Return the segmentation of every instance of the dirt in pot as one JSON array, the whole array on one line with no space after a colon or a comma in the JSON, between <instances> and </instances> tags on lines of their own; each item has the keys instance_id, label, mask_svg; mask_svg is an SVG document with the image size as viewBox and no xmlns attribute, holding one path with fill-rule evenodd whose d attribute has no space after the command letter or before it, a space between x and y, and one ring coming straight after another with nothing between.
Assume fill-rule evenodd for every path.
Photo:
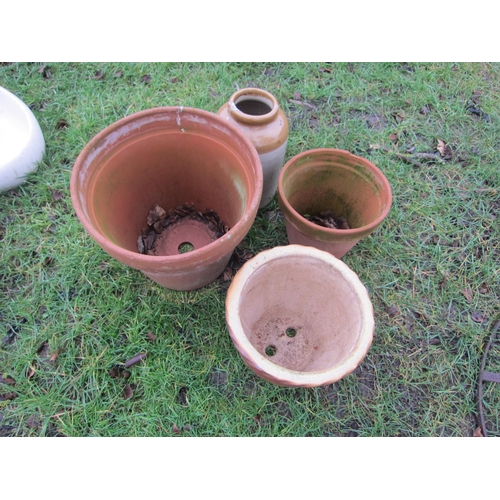
<instances>
[{"instance_id":1,"label":"dirt in pot","mask_svg":"<svg viewBox=\"0 0 500 500\"><path fill-rule=\"evenodd\" d=\"M340 215L338 216L333 212L329 210L325 210L315 215L309 215L307 214L303 216L311 222L323 227L335 229L350 229L346 216Z\"/></svg>"},{"instance_id":2,"label":"dirt in pot","mask_svg":"<svg viewBox=\"0 0 500 500\"><path fill-rule=\"evenodd\" d=\"M157 204L153 204L146 218L146 225L142 230L137 241L137 246L139 253L158 256L165 255L172 255L186 253L194 250L212 242L219 238L229 231L229 227L223 222L214 210L208 209L198 212L193 205L186 204L178 206L167 211Z\"/></svg>"}]
</instances>

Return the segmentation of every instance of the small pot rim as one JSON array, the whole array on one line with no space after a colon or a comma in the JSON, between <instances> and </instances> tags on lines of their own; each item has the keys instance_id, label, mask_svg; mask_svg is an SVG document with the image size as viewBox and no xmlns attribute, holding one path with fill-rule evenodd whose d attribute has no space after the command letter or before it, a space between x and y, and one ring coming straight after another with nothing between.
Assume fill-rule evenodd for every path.
<instances>
[{"instance_id":1,"label":"small pot rim","mask_svg":"<svg viewBox=\"0 0 500 500\"><path fill-rule=\"evenodd\" d=\"M282 208L290 214L300 224L319 233L341 236L348 238L370 233L387 217L392 205L392 190L389 182L383 172L375 165L365 158L353 154L346 150L331 148L317 148L304 151L296 155L286 162L280 174L278 184L278 192L279 200L282 204ZM380 215L373 221L369 224L357 228L345 229L328 228L315 224L304 217L290 204L284 193L283 180L287 170L293 166L298 161L307 156L313 156L324 155L325 153L352 158L362 162L365 167L379 178L388 195L388 202Z\"/></svg>"},{"instance_id":2,"label":"small pot rim","mask_svg":"<svg viewBox=\"0 0 500 500\"><path fill-rule=\"evenodd\" d=\"M244 228L252 214L257 213L262 193L263 183L263 176L261 168L256 169L256 176L255 191L247 203L244 214L232 228L220 238L196 250L182 254L167 256L151 256L132 251L115 244L104 236L87 217L80 202L80 197L77 192L78 179L82 165L87 157L91 154L95 146L117 131L136 121L157 115L166 114L176 114L177 121L174 121L180 132L183 131L182 123L179 117L181 113L190 113L199 118L215 121L218 126L225 127L238 136L239 140L245 143L254 163L260 166L260 159L254 146L236 126L224 120L214 113L196 108L180 106L164 106L139 111L120 119L107 126L90 139L79 154L74 165L70 181L70 188L72 203L79 219L84 227L94 240L106 251L112 255L120 255L127 259L137 263L139 268L162 265L189 266L195 262L206 259L220 248L228 245L235 247L245 236Z\"/></svg>"},{"instance_id":3,"label":"small pot rim","mask_svg":"<svg viewBox=\"0 0 500 500\"><path fill-rule=\"evenodd\" d=\"M279 104L276 98L268 91L258 88L249 87L241 89L232 94L228 102L228 109L231 115L240 122L257 125L266 123L273 119L279 113ZM237 103L245 96L263 98L271 102L271 110L267 113L260 115L252 115L243 112L237 107Z\"/></svg>"},{"instance_id":4,"label":"small pot rim","mask_svg":"<svg viewBox=\"0 0 500 500\"><path fill-rule=\"evenodd\" d=\"M286 245L272 248L261 252L245 263L235 276L227 292L225 307L226 311L226 319L231 337L241 355L250 359L257 368L277 381L281 381L286 385L301 387L308 387L325 385L336 381L353 372L365 357L372 343L375 324L373 313L373 307L367 290L360 280L357 274L339 259L327 252L316 248L299 245ZM271 261L291 257L302 256L320 260L334 268L351 284L359 300L362 319L361 333L357 343L347 357L340 363L334 367L325 370L310 372L291 370L274 363L258 352L245 334L239 312L241 298L245 285L254 273L263 271L264 266Z\"/></svg>"}]
</instances>

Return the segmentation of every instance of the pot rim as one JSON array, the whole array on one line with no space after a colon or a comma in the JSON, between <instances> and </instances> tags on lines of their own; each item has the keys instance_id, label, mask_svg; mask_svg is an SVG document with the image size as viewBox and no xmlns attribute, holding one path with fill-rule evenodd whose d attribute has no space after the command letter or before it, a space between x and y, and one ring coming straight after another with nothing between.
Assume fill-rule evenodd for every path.
<instances>
[{"instance_id":1,"label":"pot rim","mask_svg":"<svg viewBox=\"0 0 500 500\"><path fill-rule=\"evenodd\" d=\"M244 229L248 222L257 212L262 194L263 186L263 175L259 156L254 146L236 126L224 120L214 113L197 108L180 106L163 106L139 111L118 120L107 126L90 139L79 154L74 165L70 181L70 190L72 202L77 215L85 229L96 242L106 251L112 255L120 255L127 259L134 261L142 269L149 264L154 266L171 264L188 266L194 262L207 258L221 247L229 245L234 248L242 240L246 233ZM198 118L203 118L216 122L218 126L228 129L240 139L246 146L254 164L259 166L255 171L255 190L252 197L248 199L243 215L231 229L221 237L210 243L196 250L176 255L166 256L153 256L143 254L126 249L112 242L99 231L85 214L77 191L78 179L82 165L97 144L101 143L112 134L132 123L146 118L164 114L175 114L177 119L173 122L180 132L183 131L181 113L189 113Z\"/></svg>"},{"instance_id":2,"label":"pot rim","mask_svg":"<svg viewBox=\"0 0 500 500\"><path fill-rule=\"evenodd\" d=\"M257 125L266 123L273 119L279 112L279 104L276 98L268 91L259 88L248 87L239 90L232 94L228 102L228 109L231 115L240 122ZM237 103L246 100L250 100L253 98L260 98L270 101L271 107L270 111L261 115L253 115L243 112L237 107ZM250 99L240 99L245 96L249 96Z\"/></svg>"},{"instance_id":3,"label":"pot rim","mask_svg":"<svg viewBox=\"0 0 500 500\"><path fill-rule=\"evenodd\" d=\"M253 364L261 371L278 381L285 382L285 385L308 387L325 385L336 381L353 372L365 357L372 343L375 325L372 304L367 290L360 280L357 274L348 267L344 262L325 251L316 248L299 245L286 245L272 248L261 252L245 263L235 276L227 292L225 307L226 311L226 319L231 337L242 357L250 358ZM320 260L332 267L341 274L343 278L351 284L359 301L362 319L360 337L348 356L340 363L334 367L325 370L310 372L291 370L276 364L269 360L256 349L245 335L239 312L242 293L247 282L255 273L264 271L264 266L271 261L286 258L291 256L303 256Z\"/></svg>"},{"instance_id":4,"label":"pot rim","mask_svg":"<svg viewBox=\"0 0 500 500\"><path fill-rule=\"evenodd\" d=\"M387 217L392 205L392 190L389 181L381 170L375 165L367 159L353 154L346 150L331 148L317 148L304 151L291 158L284 166L280 174L278 182L278 194L279 200L282 204L282 209L295 219L298 223L303 225L311 230L321 233L347 237L353 237L371 233ZM380 181L383 188L387 192L388 201L381 214L373 221L369 224L357 228L347 229L328 228L315 224L308 220L295 210L295 209L289 202L284 193L283 180L287 170L293 166L298 161L307 156L315 156L329 154L346 157L349 159L355 159L363 164L370 173L375 174Z\"/></svg>"}]
</instances>

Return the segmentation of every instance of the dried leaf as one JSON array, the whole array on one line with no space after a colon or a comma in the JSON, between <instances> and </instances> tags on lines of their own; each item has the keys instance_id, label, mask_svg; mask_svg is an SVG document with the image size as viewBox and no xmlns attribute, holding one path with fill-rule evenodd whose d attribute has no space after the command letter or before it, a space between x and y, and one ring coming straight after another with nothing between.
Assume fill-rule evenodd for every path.
<instances>
[{"instance_id":1,"label":"dried leaf","mask_svg":"<svg viewBox=\"0 0 500 500\"><path fill-rule=\"evenodd\" d=\"M484 437L482 431L481 427L477 427L474 431L473 433L473 437Z\"/></svg>"},{"instance_id":2,"label":"dried leaf","mask_svg":"<svg viewBox=\"0 0 500 500\"><path fill-rule=\"evenodd\" d=\"M395 317L399 315L400 314L400 310L398 306L396 305L392 305L386 308L386 310L387 314L391 317Z\"/></svg>"},{"instance_id":3,"label":"dried leaf","mask_svg":"<svg viewBox=\"0 0 500 500\"><path fill-rule=\"evenodd\" d=\"M48 346L48 341L43 341L38 348L36 352L36 353L40 355Z\"/></svg>"},{"instance_id":4,"label":"dried leaf","mask_svg":"<svg viewBox=\"0 0 500 500\"><path fill-rule=\"evenodd\" d=\"M140 81L146 84L148 84L151 80L151 76L146 74L142 76Z\"/></svg>"},{"instance_id":5,"label":"dried leaf","mask_svg":"<svg viewBox=\"0 0 500 500\"><path fill-rule=\"evenodd\" d=\"M158 221L165 218L167 214L165 210L157 204L154 204L150 210L147 217L147 225L152 226Z\"/></svg>"},{"instance_id":6,"label":"dried leaf","mask_svg":"<svg viewBox=\"0 0 500 500\"><path fill-rule=\"evenodd\" d=\"M391 114L396 121L396 122L400 123L401 122L405 119L405 115L404 111L395 111L391 113Z\"/></svg>"},{"instance_id":7,"label":"dried leaf","mask_svg":"<svg viewBox=\"0 0 500 500\"><path fill-rule=\"evenodd\" d=\"M383 128L384 124L384 120L383 116L373 113L367 116L366 121L366 122L369 128L373 128L379 130Z\"/></svg>"},{"instance_id":8,"label":"dried leaf","mask_svg":"<svg viewBox=\"0 0 500 500\"><path fill-rule=\"evenodd\" d=\"M398 137L398 134L397 133L393 133L389 136L389 140L393 141L393 142L397 141Z\"/></svg>"},{"instance_id":9,"label":"dried leaf","mask_svg":"<svg viewBox=\"0 0 500 500\"><path fill-rule=\"evenodd\" d=\"M123 393L124 395L124 399L129 399L133 397L133 392L132 387L128 384L127 384L124 389Z\"/></svg>"},{"instance_id":10,"label":"dried leaf","mask_svg":"<svg viewBox=\"0 0 500 500\"><path fill-rule=\"evenodd\" d=\"M301 93L299 92L294 92L293 97L296 100L300 100L302 97Z\"/></svg>"},{"instance_id":11,"label":"dried leaf","mask_svg":"<svg viewBox=\"0 0 500 500\"><path fill-rule=\"evenodd\" d=\"M148 332L147 335L149 341L154 342L156 339L156 334L155 336L152 332Z\"/></svg>"},{"instance_id":12,"label":"dried leaf","mask_svg":"<svg viewBox=\"0 0 500 500\"><path fill-rule=\"evenodd\" d=\"M35 415L30 415L27 420L26 425L27 427L32 429L36 429L39 427L40 423L38 417Z\"/></svg>"},{"instance_id":13,"label":"dried leaf","mask_svg":"<svg viewBox=\"0 0 500 500\"><path fill-rule=\"evenodd\" d=\"M426 116L430 113L431 109L431 105L423 105L420 110L419 113L425 116Z\"/></svg>"},{"instance_id":14,"label":"dried leaf","mask_svg":"<svg viewBox=\"0 0 500 500\"><path fill-rule=\"evenodd\" d=\"M49 66L48 66L45 64L44 64L38 69L38 73L40 73L43 77L47 79L51 77L51 72Z\"/></svg>"},{"instance_id":15,"label":"dried leaf","mask_svg":"<svg viewBox=\"0 0 500 500\"><path fill-rule=\"evenodd\" d=\"M18 394L14 392L8 392L10 393L0 394L0 401L10 401L14 399L18 396Z\"/></svg>"},{"instance_id":16,"label":"dried leaf","mask_svg":"<svg viewBox=\"0 0 500 500\"><path fill-rule=\"evenodd\" d=\"M0 375L0 383L2 383L6 384L10 386L14 386L16 383L16 382L12 377L8 376L4 378Z\"/></svg>"},{"instance_id":17,"label":"dried leaf","mask_svg":"<svg viewBox=\"0 0 500 500\"><path fill-rule=\"evenodd\" d=\"M473 321L477 323L481 323L484 321L485 317L483 314L478 311L473 311L471 315Z\"/></svg>"},{"instance_id":18,"label":"dried leaf","mask_svg":"<svg viewBox=\"0 0 500 500\"><path fill-rule=\"evenodd\" d=\"M123 74L121 70L118 70L118 71L114 73L114 76L118 78L122 77Z\"/></svg>"},{"instance_id":19,"label":"dried leaf","mask_svg":"<svg viewBox=\"0 0 500 500\"><path fill-rule=\"evenodd\" d=\"M438 138L438 142L437 149L442 157L445 159L451 159L453 154L451 149L443 140L439 139Z\"/></svg>"},{"instance_id":20,"label":"dried leaf","mask_svg":"<svg viewBox=\"0 0 500 500\"><path fill-rule=\"evenodd\" d=\"M102 80L104 79L104 75L102 70L98 70L93 77L91 77L92 79L97 80Z\"/></svg>"},{"instance_id":21,"label":"dried leaf","mask_svg":"<svg viewBox=\"0 0 500 500\"><path fill-rule=\"evenodd\" d=\"M262 415L258 414L254 416L253 419L260 427L263 427L265 425L265 421Z\"/></svg>"},{"instance_id":22,"label":"dried leaf","mask_svg":"<svg viewBox=\"0 0 500 500\"><path fill-rule=\"evenodd\" d=\"M60 352L60 351L59 347L57 350L52 353L49 359L50 362L54 362L57 358Z\"/></svg>"},{"instance_id":23,"label":"dried leaf","mask_svg":"<svg viewBox=\"0 0 500 500\"><path fill-rule=\"evenodd\" d=\"M65 129L69 127L69 123L64 119L60 118L62 119L59 119L56 125L56 129L59 130Z\"/></svg>"},{"instance_id":24,"label":"dried leaf","mask_svg":"<svg viewBox=\"0 0 500 500\"><path fill-rule=\"evenodd\" d=\"M29 366L27 370L27 378L30 379L34 376L36 371L34 367L30 365Z\"/></svg>"},{"instance_id":25,"label":"dried leaf","mask_svg":"<svg viewBox=\"0 0 500 500\"><path fill-rule=\"evenodd\" d=\"M182 431L179 428L175 423L172 428L172 432L175 434L181 434Z\"/></svg>"},{"instance_id":26,"label":"dried leaf","mask_svg":"<svg viewBox=\"0 0 500 500\"><path fill-rule=\"evenodd\" d=\"M187 397L188 388L186 387L181 387L178 394L178 399L177 397L179 404L180 404L184 406L189 406L189 405Z\"/></svg>"},{"instance_id":27,"label":"dried leaf","mask_svg":"<svg viewBox=\"0 0 500 500\"><path fill-rule=\"evenodd\" d=\"M232 279L233 275L232 269L228 266L224 271L223 276L223 280L225 281L229 281Z\"/></svg>"},{"instance_id":28,"label":"dried leaf","mask_svg":"<svg viewBox=\"0 0 500 500\"><path fill-rule=\"evenodd\" d=\"M63 196L62 192L60 191L51 189L51 193L54 200L57 201L61 200Z\"/></svg>"},{"instance_id":29,"label":"dried leaf","mask_svg":"<svg viewBox=\"0 0 500 500\"><path fill-rule=\"evenodd\" d=\"M125 362L124 366L127 368L128 368L141 361L147 356L147 353L139 353L131 358Z\"/></svg>"},{"instance_id":30,"label":"dried leaf","mask_svg":"<svg viewBox=\"0 0 500 500\"><path fill-rule=\"evenodd\" d=\"M466 289L462 291L468 303L471 303L472 301L472 292L470 288L466 288Z\"/></svg>"}]
</instances>

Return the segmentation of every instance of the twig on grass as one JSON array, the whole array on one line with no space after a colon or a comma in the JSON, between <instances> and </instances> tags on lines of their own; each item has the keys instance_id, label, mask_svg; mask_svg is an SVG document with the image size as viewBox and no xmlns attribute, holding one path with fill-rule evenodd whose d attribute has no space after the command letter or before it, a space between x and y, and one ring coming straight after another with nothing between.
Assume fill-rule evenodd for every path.
<instances>
[{"instance_id":1,"label":"twig on grass","mask_svg":"<svg viewBox=\"0 0 500 500\"><path fill-rule=\"evenodd\" d=\"M420 153L406 154L397 152L385 147L381 146L372 146L372 149L378 149L388 153L392 154L401 160L420 168L424 165L416 159L429 160L433 162L444 163L444 161L439 155L439 153L426 153L424 152Z\"/></svg>"}]
</instances>

